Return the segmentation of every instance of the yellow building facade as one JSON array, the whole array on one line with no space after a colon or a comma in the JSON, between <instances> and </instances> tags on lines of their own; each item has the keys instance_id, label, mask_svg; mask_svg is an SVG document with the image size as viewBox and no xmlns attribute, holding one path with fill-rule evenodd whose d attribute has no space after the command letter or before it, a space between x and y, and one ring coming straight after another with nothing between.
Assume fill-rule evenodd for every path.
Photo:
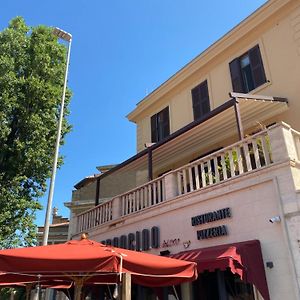
<instances>
[{"instance_id":1,"label":"yellow building facade","mask_svg":"<svg viewBox=\"0 0 300 300\"><path fill-rule=\"evenodd\" d=\"M284 120L296 129L300 130L300 122L299 118L300 104L299 98L300 88L298 80L300 76L300 46L299 23L300 14L299 1L269 1L264 6L254 13L175 74L158 88L141 101L133 111L127 116L129 120L137 124L137 151L143 151L145 143L151 142L151 116L169 106L170 122L170 132L172 133L182 128L194 120L191 90L203 82L207 81L210 109L214 109L230 99L229 92L234 91L230 74L230 62L242 56L258 44L262 60L266 79L264 83L251 90L251 94L261 94L288 98L290 109L283 114L278 115L266 123Z\"/></svg>"},{"instance_id":2,"label":"yellow building facade","mask_svg":"<svg viewBox=\"0 0 300 300\"><path fill-rule=\"evenodd\" d=\"M259 299L300 299L300 28L300 2L295 0L270 0L250 16L180 70L140 102L127 118L137 125L137 154L118 165L102 169L99 174L84 179L75 186L71 202L66 204L71 210L69 238L78 238L82 232L88 232L90 238L115 246L162 255L169 255L181 259L192 259L198 263L199 277L195 282L159 291L135 286L134 299L175 299L178 295L184 300L207 299L219 299L223 300L240 299L250 300Z\"/></svg>"}]
</instances>

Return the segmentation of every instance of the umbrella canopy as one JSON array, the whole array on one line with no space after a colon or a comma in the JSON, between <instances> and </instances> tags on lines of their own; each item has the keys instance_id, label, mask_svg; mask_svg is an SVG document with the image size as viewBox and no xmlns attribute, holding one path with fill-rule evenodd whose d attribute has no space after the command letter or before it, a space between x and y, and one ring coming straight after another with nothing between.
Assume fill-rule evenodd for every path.
<instances>
[{"instance_id":1,"label":"umbrella canopy","mask_svg":"<svg viewBox=\"0 0 300 300\"><path fill-rule=\"evenodd\" d=\"M179 284L179 283L196 279L197 275L196 263L178 260L109 246L87 239L83 239L79 241L70 241L64 244L34 247L10 249L0 251L0 284L36 282L44 282L56 284L67 284L71 281L76 281L76 278L84 278L84 283L114 283L118 282L118 275L125 273L131 274L133 282L147 286L163 286Z\"/></svg>"}]
</instances>

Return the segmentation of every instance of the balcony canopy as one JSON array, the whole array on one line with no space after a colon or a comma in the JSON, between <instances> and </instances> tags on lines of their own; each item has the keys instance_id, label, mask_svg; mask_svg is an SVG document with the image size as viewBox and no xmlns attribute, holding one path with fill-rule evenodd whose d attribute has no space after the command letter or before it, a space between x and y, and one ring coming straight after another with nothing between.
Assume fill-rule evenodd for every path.
<instances>
[{"instance_id":1,"label":"balcony canopy","mask_svg":"<svg viewBox=\"0 0 300 300\"><path fill-rule=\"evenodd\" d=\"M104 173L100 175L100 181L113 174L121 177L140 172L140 180L127 187L125 186L118 190L115 195L125 192L152 179L153 173L157 176L160 170L168 171L173 168L180 161L187 163L191 157L197 158L217 149L228 146L228 141L233 144L236 140L244 138L246 134L250 134L261 129L266 126L276 122L276 117L288 109L288 102L286 98L235 93L230 93L232 98L210 112L200 119L192 122L172 134L165 139L153 145ZM123 182L119 178L118 182ZM98 179L94 178L87 181Z\"/></svg>"},{"instance_id":2,"label":"balcony canopy","mask_svg":"<svg viewBox=\"0 0 300 300\"><path fill-rule=\"evenodd\" d=\"M232 98L220 106L216 108L202 118L187 125L169 136L164 140L155 144L108 171L104 175L106 176L121 168L143 168L147 162L147 154L149 150L153 152L153 164L159 164L170 161L170 156L174 157L176 160L183 155L187 156L188 152L192 152L195 149L204 149L234 135L238 136L238 126L242 126L246 133L249 128L261 127L266 121L271 120L279 114L288 109L288 102L285 98L235 93L231 93ZM238 124L235 106L239 106L241 124Z\"/></svg>"},{"instance_id":3,"label":"balcony canopy","mask_svg":"<svg viewBox=\"0 0 300 300\"><path fill-rule=\"evenodd\" d=\"M191 123L169 136L166 140L151 147L153 152L153 165L157 165L170 164L170 157L177 161L195 153L195 149L200 155L203 150L202 154L225 146L222 142L234 136L239 137L239 130L243 131L241 138L251 129L256 131L261 130L264 125L270 125L265 121L272 120L272 118L288 109L287 100L285 99L261 96L240 94L235 93L233 98L222 105L213 110L206 116L200 120ZM239 111L239 120L237 117L237 108Z\"/></svg>"}]
</instances>

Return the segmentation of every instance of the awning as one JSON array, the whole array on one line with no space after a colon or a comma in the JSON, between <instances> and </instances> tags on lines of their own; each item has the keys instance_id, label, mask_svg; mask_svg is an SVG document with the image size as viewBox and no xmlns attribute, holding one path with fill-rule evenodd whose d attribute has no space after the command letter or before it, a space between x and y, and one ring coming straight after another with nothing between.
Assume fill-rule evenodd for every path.
<instances>
[{"instance_id":1,"label":"awning","mask_svg":"<svg viewBox=\"0 0 300 300\"><path fill-rule=\"evenodd\" d=\"M197 263L197 269L199 273L203 272L206 270L213 272L217 269L225 270L229 267L233 274L238 274L243 281L254 284L265 300L269 300L270 298L265 274L263 258L262 257L260 242L256 240L247 241L238 243L222 245L212 247L197 249L182 252L170 256L173 258L195 262Z\"/></svg>"},{"instance_id":2,"label":"awning","mask_svg":"<svg viewBox=\"0 0 300 300\"><path fill-rule=\"evenodd\" d=\"M217 145L224 147L227 146L223 141L233 137L238 137L238 128L235 105L239 105L240 118L241 124L246 134L252 134L251 129L256 128L256 130L263 129L260 127L277 121L277 116L288 110L288 102L286 98L273 97L269 96L244 94L238 93L231 93L232 98L214 109L200 119L192 122L174 132L165 139L138 153L134 156L101 175L101 179L117 171L121 172L125 172L129 170L147 170L148 166L148 150L152 150L152 159L153 169L162 169L171 166L180 160L183 161L188 158L196 152L199 156L203 151L208 152L208 149Z\"/></svg>"},{"instance_id":3,"label":"awning","mask_svg":"<svg viewBox=\"0 0 300 300\"><path fill-rule=\"evenodd\" d=\"M186 164L195 159L217 149L223 148L240 139L241 131L245 135L249 135L262 129L266 126L281 120L280 115L288 110L288 102L286 98L282 98L267 96L236 93L231 93L231 99L218 106L201 118L190 123L179 129L171 134L163 140L154 144L148 148L141 151L135 155L105 172L98 177L88 177L79 182L75 187L78 189L91 181L96 181L99 177L104 186L112 182L110 175L118 177L118 188L113 195L108 195L111 197L124 193L134 188L138 185L146 183L151 178L155 177L163 172L179 167L178 162ZM131 185L126 185L130 173L132 176ZM138 184L136 184L133 180L138 177ZM107 183L104 182L107 177ZM139 172L138 176L134 175Z\"/></svg>"},{"instance_id":4,"label":"awning","mask_svg":"<svg viewBox=\"0 0 300 300\"><path fill-rule=\"evenodd\" d=\"M146 286L151 286L156 287L174 285L195 280L197 276L196 264L192 262L177 260L150 254L104 245L95 241L89 240L82 236L82 240L72 240L62 244L20 248L0 250L0 284L8 285L12 284L36 282L44 283L54 285L64 285L68 284L72 281L76 282L80 279L82 284L88 285L95 283L101 284L105 283L117 283L120 279L120 274L123 273L131 274L132 282Z\"/></svg>"}]
</instances>

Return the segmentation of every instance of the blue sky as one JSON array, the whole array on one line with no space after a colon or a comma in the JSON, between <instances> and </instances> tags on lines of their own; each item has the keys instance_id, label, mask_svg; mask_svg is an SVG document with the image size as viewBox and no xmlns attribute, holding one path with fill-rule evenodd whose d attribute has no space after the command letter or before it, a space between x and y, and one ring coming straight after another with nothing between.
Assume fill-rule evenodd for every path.
<instances>
[{"instance_id":1,"label":"blue sky","mask_svg":"<svg viewBox=\"0 0 300 300\"><path fill-rule=\"evenodd\" d=\"M19 15L24 17L27 24L33 26L41 24L59 27L73 34L73 40L69 73L69 85L74 94L70 107L70 122L73 126L73 131L69 134L61 151L65 157L65 163L57 173L53 205L59 208L59 213L69 217L69 210L63 206L64 202L70 201L73 186L86 176L97 173L96 166L119 163L135 154L136 148L135 125L129 122L125 117L146 94L152 91L187 63L263 4L265 0L229 0L225 1L173 0L113 0L109 1L99 0L59 0L45 1L35 0L10 0L1 5L0 31L5 28L11 18ZM43 225L45 210L37 214L37 225ZM40 200L45 205L46 196Z\"/></svg>"}]
</instances>

